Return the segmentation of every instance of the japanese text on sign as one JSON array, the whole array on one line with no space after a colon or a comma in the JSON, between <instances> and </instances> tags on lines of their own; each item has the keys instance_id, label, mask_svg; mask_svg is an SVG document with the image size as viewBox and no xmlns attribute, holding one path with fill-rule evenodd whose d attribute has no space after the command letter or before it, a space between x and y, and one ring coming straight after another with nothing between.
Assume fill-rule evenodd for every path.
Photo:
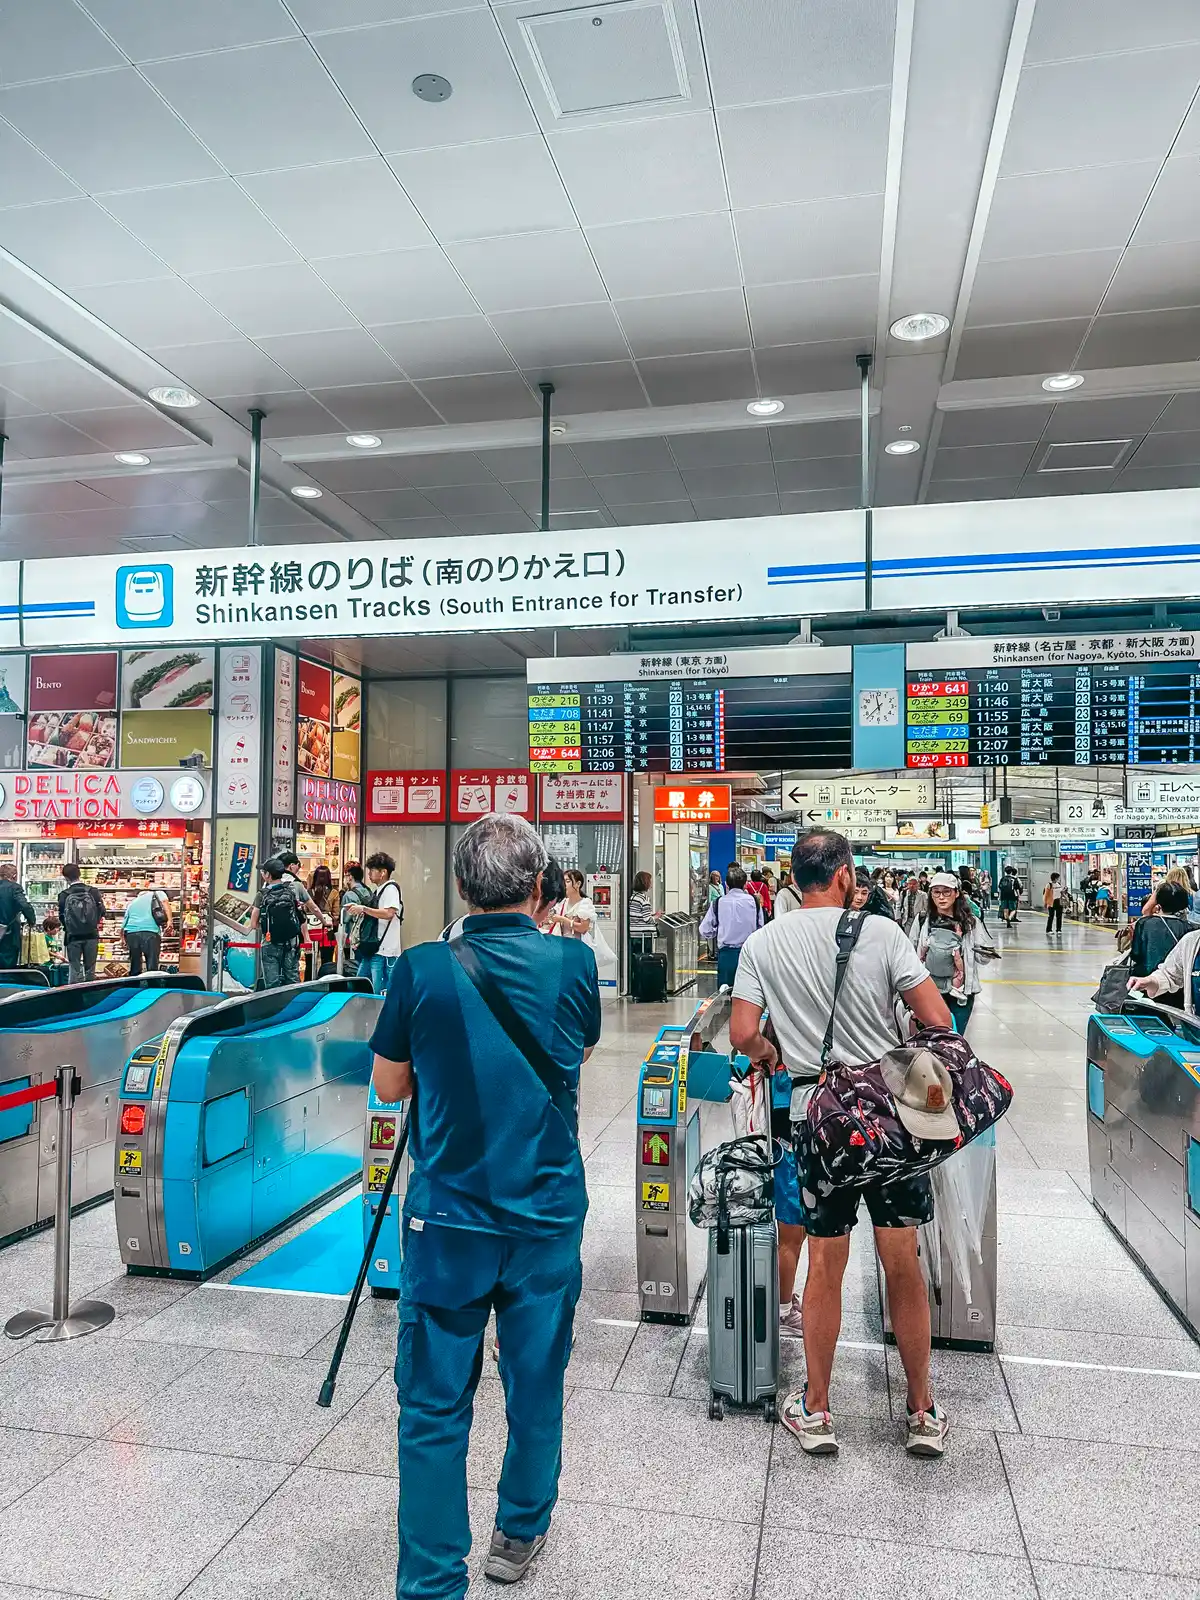
<instances>
[{"instance_id":1,"label":"japanese text on sign","mask_svg":"<svg viewBox=\"0 0 1200 1600\"><path fill-rule=\"evenodd\" d=\"M441 769L416 770L372 770L367 773L367 788L366 817L368 821L388 823L440 823L446 821L445 774Z\"/></svg>"},{"instance_id":2,"label":"japanese text on sign","mask_svg":"<svg viewBox=\"0 0 1200 1600\"><path fill-rule=\"evenodd\" d=\"M732 818L731 788L727 785L670 785L654 789L654 821L665 822L728 823Z\"/></svg>"}]
</instances>

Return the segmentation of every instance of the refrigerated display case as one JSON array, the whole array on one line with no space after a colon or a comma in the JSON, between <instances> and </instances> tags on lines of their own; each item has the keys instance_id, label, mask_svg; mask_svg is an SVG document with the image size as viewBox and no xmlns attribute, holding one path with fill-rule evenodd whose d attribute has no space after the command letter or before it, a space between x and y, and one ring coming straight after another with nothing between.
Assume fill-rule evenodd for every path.
<instances>
[{"instance_id":1,"label":"refrigerated display case","mask_svg":"<svg viewBox=\"0 0 1200 1600\"><path fill-rule=\"evenodd\" d=\"M160 889L167 895L170 907L171 929L163 934L159 964L165 968L177 968L180 960L180 913L184 906L185 840L170 837L150 840L79 840L76 847L81 880L95 886L104 898L108 913L101 928L96 974L115 977L128 971L128 956L120 927L124 913L137 894L149 889Z\"/></svg>"},{"instance_id":2,"label":"refrigerated display case","mask_svg":"<svg viewBox=\"0 0 1200 1600\"><path fill-rule=\"evenodd\" d=\"M37 838L20 841L21 853L19 875L40 924L49 913L57 914L58 893L65 887L60 873L62 866L71 859L72 841L65 839ZM15 841L0 841L0 848Z\"/></svg>"}]
</instances>

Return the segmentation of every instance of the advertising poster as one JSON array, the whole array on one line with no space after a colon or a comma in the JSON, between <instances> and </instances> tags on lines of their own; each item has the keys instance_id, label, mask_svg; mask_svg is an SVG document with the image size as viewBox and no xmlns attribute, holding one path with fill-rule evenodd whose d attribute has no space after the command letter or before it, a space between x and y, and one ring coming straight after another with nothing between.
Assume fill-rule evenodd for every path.
<instances>
[{"instance_id":1,"label":"advertising poster","mask_svg":"<svg viewBox=\"0 0 1200 1600\"><path fill-rule=\"evenodd\" d=\"M121 704L123 710L211 710L214 702L214 649L204 647L190 647L185 649L161 649L127 650L122 653L122 689Z\"/></svg>"},{"instance_id":2,"label":"advertising poster","mask_svg":"<svg viewBox=\"0 0 1200 1600\"><path fill-rule=\"evenodd\" d=\"M120 766L137 768L165 768L191 761L208 768L212 763L213 718L210 711L126 711L121 716Z\"/></svg>"},{"instance_id":3,"label":"advertising poster","mask_svg":"<svg viewBox=\"0 0 1200 1600\"><path fill-rule=\"evenodd\" d=\"M302 659L299 661L298 686L297 766L300 772L325 777L331 776L331 736L332 670L328 667Z\"/></svg>"},{"instance_id":4,"label":"advertising poster","mask_svg":"<svg viewBox=\"0 0 1200 1600\"><path fill-rule=\"evenodd\" d=\"M295 802L296 657L278 649L275 654L273 729L272 810L275 815L292 816Z\"/></svg>"},{"instance_id":5,"label":"advertising poster","mask_svg":"<svg viewBox=\"0 0 1200 1600\"><path fill-rule=\"evenodd\" d=\"M362 687L359 679L336 671L333 676L332 735L332 774L334 778L353 783L359 782L361 775L361 755Z\"/></svg>"},{"instance_id":6,"label":"advertising poster","mask_svg":"<svg viewBox=\"0 0 1200 1600\"><path fill-rule=\"evenodd\" d=\"M0 655L0 768L13 771L21 766L24 759L25 727L22 715L26 706L26 657L18 655Z\"/></svg>"},{"instance_id":7,"label":"advertising poster","mask_svg":"<svg viewBox=\"0 0 1200 1600\"><path fill-rule=\"evenodd\" d=\"M366 820L370 822L391 823L444 823L446 819L445 773L440 769L416 770L375 770L367 772Z\"/></svg>"},{"instance_id":8,"label":"advertising poster","mask_svg":"<svg viewBox=\"0 0 1200 1600\"><path fill-rule=\"evenodd\" d=\"M62 769L114 767L117 763L117 655L115 651L31 656L29 666L28 706L29 716L26 731L26 765Z\"/></svg>"},{"instance_id":9,"label":"advertising poster","mask_svg":"<svg viewBox=\"0 0 1200 1600\"><path fill-rule=\"evenodd\" d=\"M220 658L220 682L217 723L217 757L215 777L218 813L258 814L260 804L261 774L261 646L248 646L222 650Z\"/></svg>"},{"instance_id":10,"label":"advertising poster","mask_svg":"<svg viewBox=\"0 0 1200 1600\"><path fill-rule=\"evenodd\" d=\"M257 849L258 821L254 818L220 818L215 825L213 900L214 918L238 939L248 926L256 892L256 876L254 870Z\"/></svg>"},{"instance_id":11,"label":"advertising poster","mask_svg":"<svg viewBox=\"0 0 1200 1600\"><path fill-rule=\"evenodd\" d=\"M544 821L559 818L577 818L598 821L620 821L624 819L625 783L624 774L599 775L551 774L541 777L541 815Z\"/></svg>"}]
</instances>

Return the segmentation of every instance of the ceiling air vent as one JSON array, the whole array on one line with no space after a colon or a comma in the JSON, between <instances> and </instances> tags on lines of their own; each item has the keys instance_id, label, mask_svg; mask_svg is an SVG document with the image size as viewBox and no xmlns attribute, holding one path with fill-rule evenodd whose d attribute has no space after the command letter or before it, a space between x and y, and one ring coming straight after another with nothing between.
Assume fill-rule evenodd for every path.
<instances>
[{"instance_id":1,"label":"ceiling air vent","mask_svg":"<svg viewBox=\"0 0 1200 1600\"><path fill-rule=\"evenodd\" d=\"M1053 443L1048 446L1037 469L1038 473L1054 473L1097 470L1113 470L1122 464L1132 445L1132 439Z\"/></svg>"},{"instance_id":2,"label":"ceiling air vent","mask_svg":"<svg viewBox=\"0 0 1200 1600\"><path fill-rule=\"evenodd\" d=\"M605 0L598 4L555 9L519 18L519 25L545 93L557 118L674 103L692 98L673 0Z\"/></svg>"}]
</instances>

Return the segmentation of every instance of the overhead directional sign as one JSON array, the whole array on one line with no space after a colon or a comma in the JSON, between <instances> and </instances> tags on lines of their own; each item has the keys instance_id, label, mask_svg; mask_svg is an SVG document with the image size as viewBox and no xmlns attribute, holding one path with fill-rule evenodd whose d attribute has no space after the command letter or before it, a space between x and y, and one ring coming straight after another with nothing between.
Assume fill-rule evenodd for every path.
<instances>
[{"instance_id":1,"label":"overhead directional sign","mask_svg":"<svg viewBox=\"0 0 1200 1600\"><path fill-rule=\"evenodd\" d=\"M811 807L802 813L804 821L814 827L831 827L837 829L864 827L880 827L894 830L897 818L896 811L879 808L844 808L831 806L823 809Z\"/></svg>"},{"instance_id":2,"label":"overhead directional sign","mask_svg":"<svg viewBox=\"0 0 1200 1600\"><path fill-rule=\"evenodd\" d=\"M784 773L781 788L784 805L801 810L832 808L852 814L874 810L916 812L933 811L936 803L936 786L934 777L919 778L869 774L848 778L822 779Z\"/></svg>"}]
</instances>

